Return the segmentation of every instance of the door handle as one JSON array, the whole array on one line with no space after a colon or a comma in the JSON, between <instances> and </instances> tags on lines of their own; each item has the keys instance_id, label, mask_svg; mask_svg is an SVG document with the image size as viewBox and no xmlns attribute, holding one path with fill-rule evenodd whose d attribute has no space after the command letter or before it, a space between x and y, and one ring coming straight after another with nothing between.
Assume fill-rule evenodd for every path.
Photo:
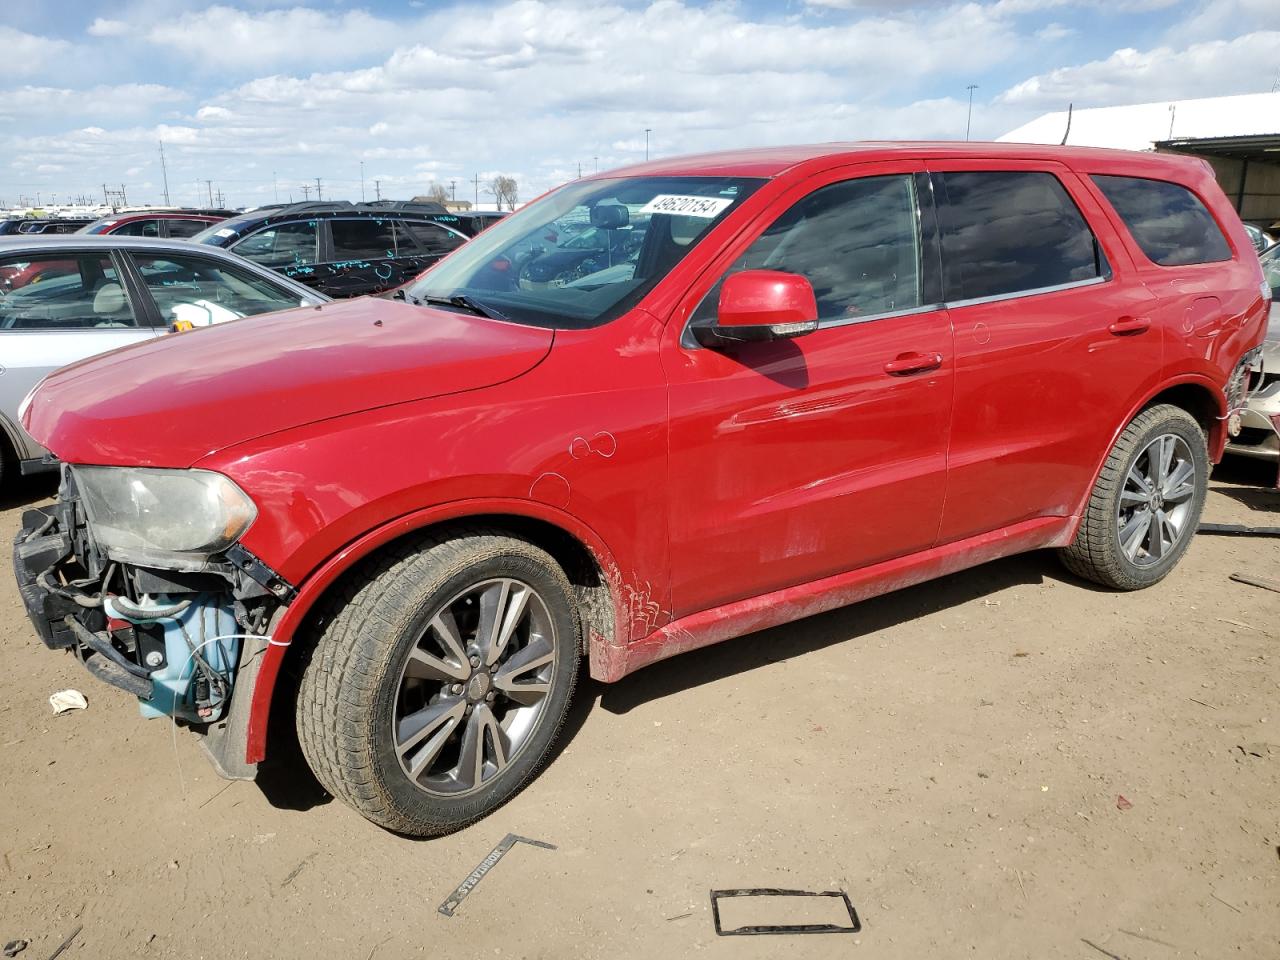
<instances>
[{"instance_id":1,"label":"door handle","mask_svg":"<svg viewBox=\"0 0 1280 960\"><path fill-rule=\"evenodd\" d=\"M1146 317L1123 317L1109 325L1108 329L1111 334L1121 336L1138 334L1147 331L1151 326L1151 320Z\"/></svg>"},{"instance_id":2,"label":"door handle","mask_svg":"<svg viewBox=\"0 0 1280 960\"><path fill-rule=\"evenodd\" d=\"M917 353L908 353L886 363L884 369L886 373L896 376L904 376L937 369L942 365L943 359L942 355L938 353L923 354Z\"/></svg>"}]
</instances>

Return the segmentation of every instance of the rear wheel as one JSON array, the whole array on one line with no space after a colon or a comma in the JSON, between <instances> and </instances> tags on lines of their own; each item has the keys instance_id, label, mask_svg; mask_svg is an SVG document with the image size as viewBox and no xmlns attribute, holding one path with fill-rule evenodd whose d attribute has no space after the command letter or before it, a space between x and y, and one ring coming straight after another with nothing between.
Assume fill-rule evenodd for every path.
<instances>
[{"instance_id":1,"label":"rear wheel","mask_svg":"<svg viewBox=\"0 0 1280 960\"><path fill-rule=\"evenodd\" d=\"M1149 586L1164 578L1185 552L1198 525L1206 493L1210 466L1203 430L1194 418L1181 408L1162 404L1142 412L1129 424L1114 446L1095 485L1074 543L1060 554L1068 569L1080 576L1117 589L1132 590Z\"/></svg>"},{"instance_id":2,"label":"rear wheel","mask_svg":"<svg viewBox=\"0 0 1280 960\"><path fill-rule=\"evenodd\" d=\"M565 717L578 671L580 645L570 583L551 557L531 544L500 534L479 533L446 540L424 540L363 565L349 590L334 601L301 682L296 720L304 755L324 787L372 821L397 832L425 837L453 831L493 811L523 788L544 763Z\"/></svg>"}]
</instances>

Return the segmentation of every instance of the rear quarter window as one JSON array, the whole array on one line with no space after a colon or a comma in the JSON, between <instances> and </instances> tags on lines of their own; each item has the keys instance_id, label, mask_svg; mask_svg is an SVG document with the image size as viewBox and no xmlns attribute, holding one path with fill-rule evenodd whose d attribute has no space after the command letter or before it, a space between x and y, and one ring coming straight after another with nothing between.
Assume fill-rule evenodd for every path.
<instances>
[{"instance_id":1,"label":"rear quarter window","mask_svg":"<svg viewBox=\"0 0 1280 960\"><path fill-rule=\"evenodd\" d=\"M1199 198L1187 188L1171 182L1150 179L1094 174L1092 179L1122 219L1144 254L1154 263L1164 266L1178 266L1231 260L1231 250L1219 226Z\"/></svg>"}]
</instances>

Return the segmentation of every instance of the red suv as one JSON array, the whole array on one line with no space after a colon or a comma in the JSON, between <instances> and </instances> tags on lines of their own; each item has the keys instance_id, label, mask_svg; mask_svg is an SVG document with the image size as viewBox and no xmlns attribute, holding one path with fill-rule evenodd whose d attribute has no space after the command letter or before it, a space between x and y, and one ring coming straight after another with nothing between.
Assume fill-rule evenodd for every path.
<instances>
[{"instance_id":1,"label":"red suv","mask_svg":"<svg viewBox=\"0 0 1280 960\"><path fill-rule=\"evenodd\" d=\"M248 777L290 723L320 783L379 825L420 836L456 829L509 800L546 761L585 657L594 678L612 682L651 662L1021 551L1057 547L1071 572L1119 590L1146 587L1164 578L1188 546L1262 339L1270 292L1247 234L1203 162L1173 156L1014 145L886 143L764 149L664 160L569 183L478 235L390 300L362 299L230 323L129 348L53 373L25 404L24 426L66 464L58 504L26 513L14 560L25 606L46 645L73 650L96 675L139 696L145 714L177 716L197 729L223 774ZM569 278L530 284L521 267L588 231L629 234Z\"/></svg>"},{"instance_id":2,"label":"red suv","mask_svg":"<svg viewBox=\"0 0 1280 960\"><path fill-rule=\"evenodd\" d=\"M190 238L229 217L236 215L235 211L207 209L175 209L171 210L148 210L126 211L106 216L85 226L77 232L92 234L102 234L179 239Z\"/></svg>"}]
</instances>

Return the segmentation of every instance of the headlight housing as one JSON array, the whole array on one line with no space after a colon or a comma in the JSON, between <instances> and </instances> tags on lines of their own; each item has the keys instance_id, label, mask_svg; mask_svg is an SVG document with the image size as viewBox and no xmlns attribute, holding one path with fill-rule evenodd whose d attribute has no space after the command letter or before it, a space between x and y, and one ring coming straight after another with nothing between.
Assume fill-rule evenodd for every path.
<instances>
[{"instance_id":1,"label":"headlight housing","mask_svg":"<svg viewBox=\"0 0 1280 960\"><path fill-rule=\"evenodd\" d=\"M229 478L213 471L123 467L75 466L71 469L85 509L93 537L110 559L147 566L190 570L201 568L209 558L235 543L255 521L258 512L252 500Z\"/></svg>"}]
</instances>

